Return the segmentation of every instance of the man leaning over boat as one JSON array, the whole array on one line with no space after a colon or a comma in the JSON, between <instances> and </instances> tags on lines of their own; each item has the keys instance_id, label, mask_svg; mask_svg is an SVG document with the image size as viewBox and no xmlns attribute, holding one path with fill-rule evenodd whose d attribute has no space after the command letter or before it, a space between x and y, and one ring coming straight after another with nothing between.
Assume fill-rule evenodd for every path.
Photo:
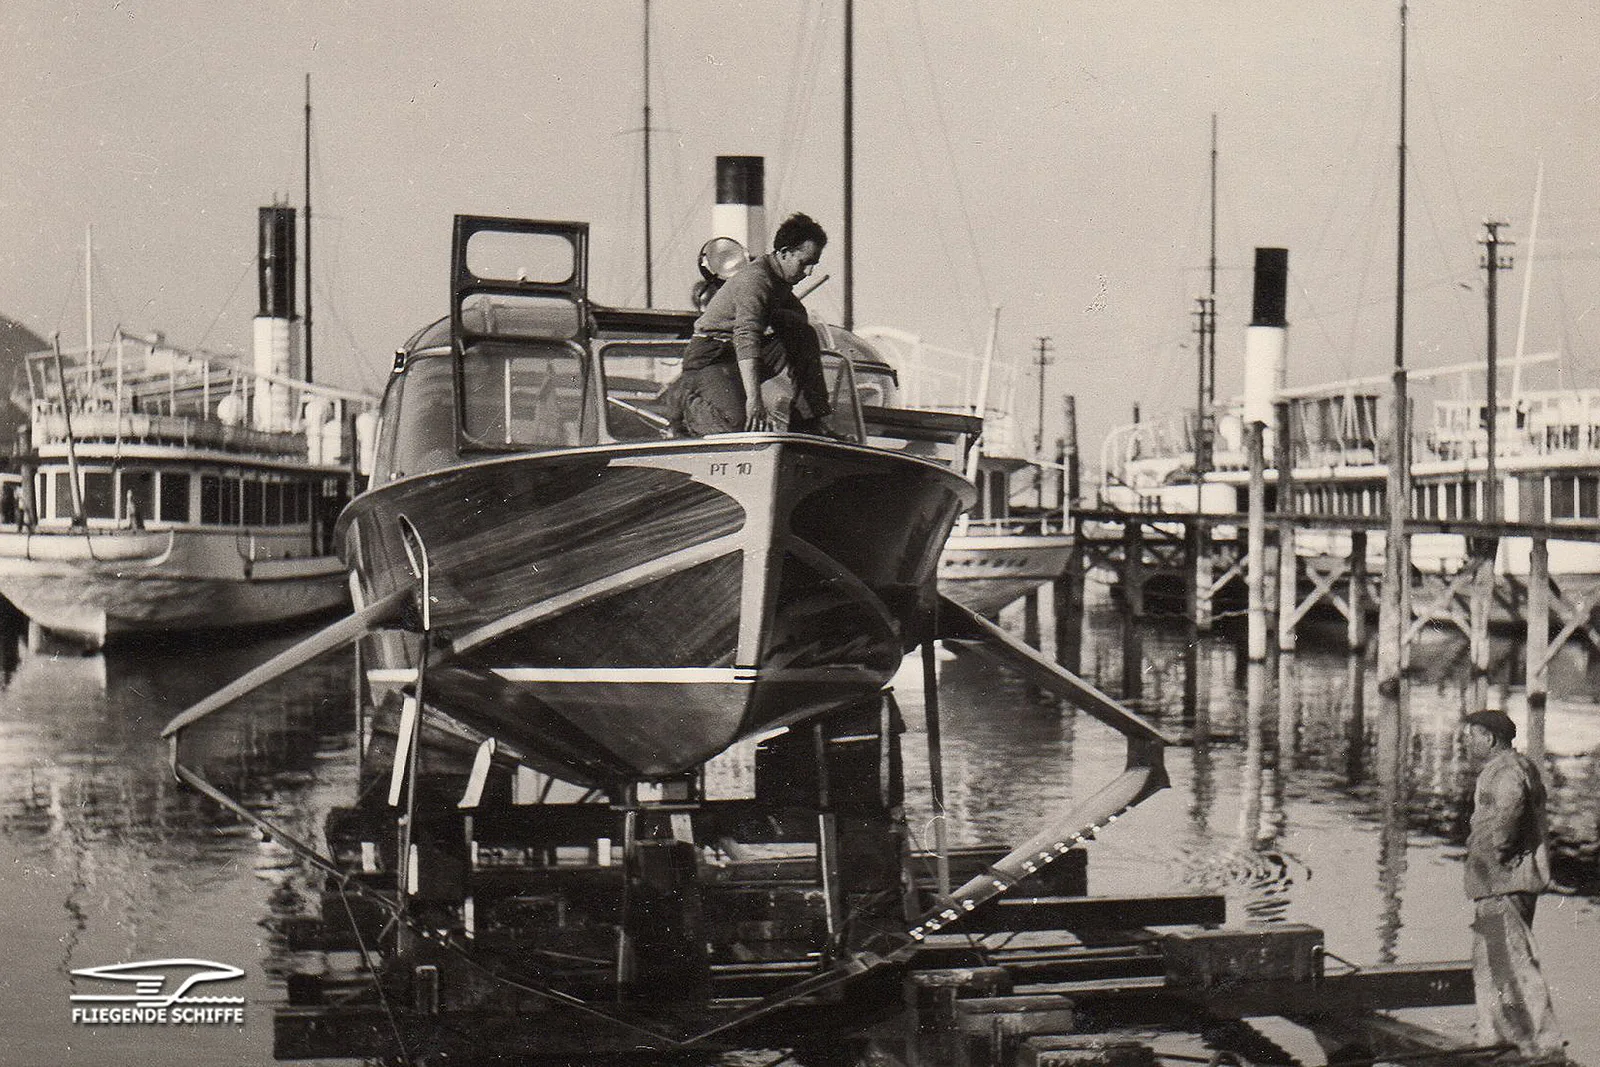
<instances>
[{"instance_id":1,"label":"man leaning over boat","mask_svg":"<svg viewBox=\"0 0 1600 1067\"><path fill-rule=\"evenodd\" d=\"M806 214L796 213L781 223L774 237L774 250L750 262L717 290L695 323L693 336L684 357L681 376L668 387L666 397L674 431L686 435L783 429L835 437L824 421L831 411L818 338L793 287L813 271L828 240L824 229ZM773 397L764 396L763 383L792 385L792 390L766 389Z\"/></svg>"}]
</instances>

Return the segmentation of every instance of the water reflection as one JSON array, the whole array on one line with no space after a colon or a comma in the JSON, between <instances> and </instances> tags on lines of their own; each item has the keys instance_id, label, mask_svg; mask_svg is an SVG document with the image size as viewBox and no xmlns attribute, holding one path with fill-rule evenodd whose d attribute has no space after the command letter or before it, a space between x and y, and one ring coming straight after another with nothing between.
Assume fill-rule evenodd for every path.
<instances>
[{"instance_id":1,"label":"water reflection","mask_svg":"<svg viewBox=\"0 0 1600 1067\"><path fill-rule=\"evenodd\" d=\"M154 1054L169 1063L270 1062L270 1030L260 1009L280 995L270 976L282 973L284 948L274 933L284 915L304 912L316 886L289 854L173 780L159 729L171 716L284 648L293 637L166 645L89 657L60 650L30 651L15 632L4 633L0 661L8 665L0 698L0 915L32 917L13 937L11 968L30 992L0 1010L0 1019L28 1055L17 1062L59 1063L70 1046L74 1063L126 1063ZM219 718L216 729L199 732L198 743L220 781L228 781L250 805L315 836L321 816L349 776L347 713L336 695L344 689L347 668L330 658L278 691L270 691ZM242 966L254 1026L175 1032L115 1026L86 1045L83 1028L71 1028L66 1011L70 969L130 960L173 957L209 958Z\"/></svg>"},{"instance_id":2,"label":"water reflection","mask_svg":"<svg viewBox=\"0 0 1600 1067\"><path fill-rule=\"evenodd\" d=\"M1450 663L1459 641L1430 631L1414 657L1418 673L1391 702L1379 698L1364 659L1343 654L1343 631L1264 665L1250 665L1228 633L1200 636L1184 623L1131 621L1100 600L1085 615L1080 653L1088 680L1136 705L1181 742L1166 758L1174 782L1090 845L1090 885L1095 893L1210 891L1226 894L1233 920L1308 922L1324 928L1333 951L1359 963L1461 958L1469 947L1459 859L1472 772L1457 741L1456 723L1480 699L1498 700L1521 721L1515 647L1501 642L1487 690ZM146 649L135 655L76 657L30 653L9 634L0 646L0 912L34 916L13 949L37 994L0 1001L0 1022L22 1042L22 1062L52 1062L74 1036L62 1020L67 970L124 959L193 955L237 962L252 971L251 1003L263 1025L204 1041L105 1045L103 1063L157 1054L167 1063L270 1063L270 1031L260 1013L283 1001L280 976L291 960L279 932L286 917L314 913L320 886L290 855L172 781L158 728L174 713L282 649L292 638ZM946 654L940 660L948 814L954 844L1015 842L1049 813L1092 791L1122 768L1122 739L984 659ZM250 806L312 841L329 806L351 802L356 779L349 706L349 662L335 655L213 720L186 740L185 758ZM1554 981L1589 971L1600 935L1600 705L1600 657L1571 645L1552 664L1547 745L1557 873L1573 906L1541 909L1541 940ZM904 746L908 816L919 845L931 846L920 676L914 661L895 684L910 729Z\"/></svg>"}]
</instances>

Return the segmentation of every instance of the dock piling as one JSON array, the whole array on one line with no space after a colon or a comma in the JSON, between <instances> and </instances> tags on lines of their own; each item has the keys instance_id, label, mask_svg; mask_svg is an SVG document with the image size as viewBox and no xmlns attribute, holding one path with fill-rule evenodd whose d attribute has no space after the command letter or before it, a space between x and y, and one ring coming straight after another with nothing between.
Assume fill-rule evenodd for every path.
<instances>
[{"instance_id":1,"label":"dock piling","mask_svg":"<svg viewBox=\"0 0 1600 1067\"><path fill-rule=\"evenodd\" d=\"M1213 550L1210 525L1197 515L1187 526L1190 539L1191 565L1193 569L1192 585L1194 597L1191 615L1198 633L1206 634L1211 632L1214 620Z\"/></svg>"},{"instance_id":2,"label":"dock piling","mask_svg":"<svg viewBox=\"0 0 1600 1067\"><path fill-rule=\"evenodd\" d=\"M1278 545L1277 648L1282 652L1294 652L1296 645L1295 627L1297 620L1299 563L1296 550L1296 534L1292 515L1294 511L1293 463L1293 408L1288 402L1278 401L1276 405L1276 431L1275 454L1277 473L1276 498Z\"/></svg>"},{"instance_id":3,"label":"dock piling","mask_svg":"<svg viewBox=\"0 0 1600 1067\"><path fill-rule=\"evenodd\" d=\"M1085 573L1081 527L1079 523L1080 528L1075 531L1073 543L1064 572L1052 583L1055 636L1055 653L1057 662L1073 673L1081 672Z\"/></svg>"},{"instance_id":4,"label":"dock piling","mask_svg":"<svg viewBox=\"0 0 1600 1067\"><path fill-rule=\"evenodd\" d=\"M1548 688L1550 592L1548 540L1543 537L1534 537L1531 542L1526 607L1526 648L1525 652L1526 694L1528 713L1526 748L1528 756L1537 765L1542 765L1545 748L1545 718Z\"/></svg>"},{"instance_id":5,"label":"dock piling","mask_svg":"<svg viewBox=\"0 0 1600 1067\"><path fill-rule=\"evenodd\" d=\"M1253 420L1246 431L1249 468L1246 575L1248 628L1247 655L1251 662L1263 662L1267 655L1267 609L1265 595L1266 563L1265 540L1265 497L1263 439L1264 424Z\"/></svg>"},{"instance_id":6,"label":"dock piling","mask_svg":"<svg viewBox=\"0 0 1600 1067\"><path fill-rule=\"evenodd\" d=\"M1367 607L1367 532L1363 530L1354 530L1351 535L1348 563L1348 585L1347 648L1350 653L1358 655L1364 651L1368 640L1366 611Z\"/></svg>"},{"instance_id":7,"label":"dock piling","mask_svg":"<svg viewBox=\"0 0 1600 1067\"><path fill-rule=\"evenodd\" d=\"M1143 616L1145 612L1144 593L1145 582L1144 535L1143 525L1137 518L1125 523L1123 530L1123 573L1121 586L1127 614L1131 619Z\"/></svg>"}]
</instances>

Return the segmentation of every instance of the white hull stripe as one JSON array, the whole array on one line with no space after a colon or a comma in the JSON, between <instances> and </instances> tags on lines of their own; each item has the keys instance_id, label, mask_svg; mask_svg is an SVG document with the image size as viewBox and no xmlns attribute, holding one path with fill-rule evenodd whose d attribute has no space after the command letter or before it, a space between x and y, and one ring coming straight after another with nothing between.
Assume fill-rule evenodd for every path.
<instances>
[{"instance_id":1,"label":"white hull stripe","mask_svg":"<svg viewBox=\"0 0 1600 1067\"><path fill-rule=\"evenodd\" d=\"M700 667L658 668L561 668L508 667L494 669L493 673L508 681L522 683L724 684L752 684L758 681L774 682L833 681L860 676L868 673L853 667L762 671L747 667L725 668ZM378 686L394 687L414 683L416 671L406 668L378 668L368 671L369 683Z\"/></svg>"}]
</instances>

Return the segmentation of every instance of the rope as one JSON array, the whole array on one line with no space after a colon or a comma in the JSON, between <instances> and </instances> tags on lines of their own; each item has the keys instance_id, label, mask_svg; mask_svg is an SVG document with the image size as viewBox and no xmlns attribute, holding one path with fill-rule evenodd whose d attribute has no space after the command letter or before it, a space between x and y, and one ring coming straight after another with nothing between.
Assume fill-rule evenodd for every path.
<instances>
[{"instance_id":1,"label":"rope","mask_svg":"<svg viewBox=\"0 0 1600 1067\"><path fill-rule=\"evenodd\" d=\"M1496 1044L1424 1051L1415 1053L1374 1055L1370 1058L1330 1061L1325 1067L1371 1067L1375 1062L1392 1063L1420 1062L1484 1056L1497 1057L1507 1052L1516 1052L1516 1046L1511 1044ZM1282 1064L1264 1061L1253 1061L1239 1053L1225 1050L1206 1056L1202 1056L1153 1050L1158 1059L1187 1063L1207 1064L1211 1067L1299 1067L1291 1062Z\"/></svg>"},{"instance_id":2,"label":"rope","mask_svg":"<svg viewBox=\"0 0 1600 1067\"><path fill-rule=\"evenodd\" d=\"M407 1049L398 1022L359 927L349 903L344 884L338 884L339 898L362 955L363 964L371 975L382 1007L391 1029L402 1060L409 1066L413 1062Z\"/></svg>"}]
</instances>

